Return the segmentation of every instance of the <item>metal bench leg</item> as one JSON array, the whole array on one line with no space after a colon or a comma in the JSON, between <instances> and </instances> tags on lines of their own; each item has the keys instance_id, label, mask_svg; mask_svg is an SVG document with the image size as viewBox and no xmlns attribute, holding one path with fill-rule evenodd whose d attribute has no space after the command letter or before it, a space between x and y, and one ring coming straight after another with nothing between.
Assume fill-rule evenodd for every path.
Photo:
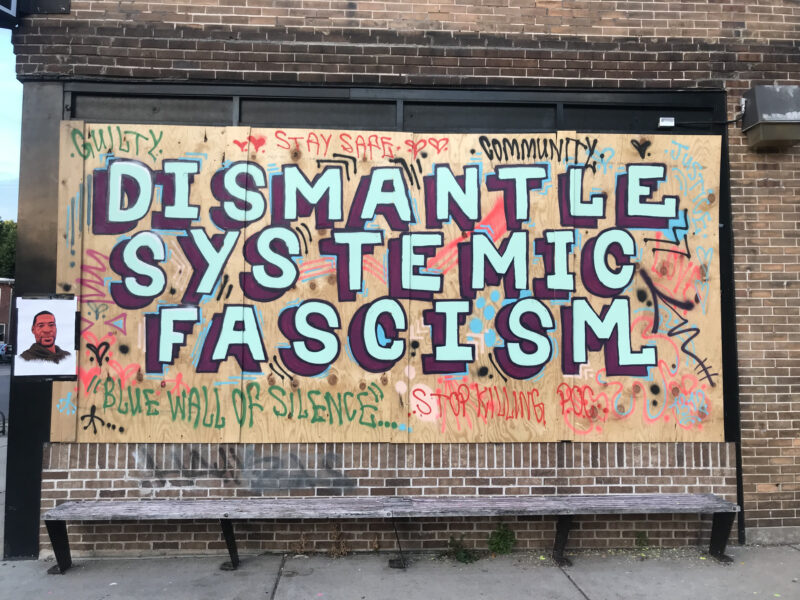
<instances>
[{"instance_id":1,"label":"metal bench leg","mask_svg":"<svg viewBox=\"0 0 800 600\"><path fill-rule=\"evenodd\" d=\"M564 552L571 527L573 518L572 515L563 515L558 517L556 528L556 532L553 550L553 559L558 566L571 566L572 564L570 560L564 556Z\"/></svg>"},{"instance_id":2,"label":"metal bench leg","mask_svg":"<svg viewBox=\"0 0 800 600\"><path fill-rule=\"evenodd\" d=\"M55 556L57 564L48 569L48 574L62 574L71 567L72 563L66 526L65 521L57 520L46 520L45 523Z\"/></svg>"},{"instance_id":3,"label":"metal bench leg","mask_svg":"<svg viewBox=\"0 0 800 600\"><path fill-rule=\"evenodd\" d=\"M223 570L236 570L240 563L234 532L231 519L221 519L220 522L223 534L231 560L222 564L220 568Z\"/></svg>"},{"instance_id":4,"label":"metal bench leg","mask_svg":"<svg viewBox=\"0 0 800 600\"><path fill-rule=\"evenodd\" d=\"M710 544L709 554L721 562L726 563L730 563L734 560L729 556L725 554L725 550L736 513L731 512L729 513L714 513L713 517Z\"/></svg>"},{"instance_id":5,"label":"metal bench leg","mask_svg":"<svg viewBox=\"0 0 800 600\"><path fill-rule=\"evenodd\" d=\"M391 559L389 561L389 567L399 569L406 569L408 565L403 553L402 547L397 528L395 519L392 517L392 524L393 524L398 548L399 558Z\"/></svg>"}]
</instances>

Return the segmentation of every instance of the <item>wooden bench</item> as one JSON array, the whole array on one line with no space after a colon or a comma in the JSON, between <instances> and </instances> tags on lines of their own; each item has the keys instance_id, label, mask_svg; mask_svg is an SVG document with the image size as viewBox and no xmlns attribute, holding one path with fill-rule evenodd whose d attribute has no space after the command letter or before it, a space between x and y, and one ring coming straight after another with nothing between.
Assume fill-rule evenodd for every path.
<instances>
[{"instance_id":1,"label":"wooden bench","mask_svg":"<svg viewBox=\"0 0 800 600\"><path fill-rule=\"evenodd\" d=\"M553 516L557 518L553 557L558 565L571 565L564 553L573 517L579 515L618 514L713 514L709 554L724 562L732 561L724 553L738 506L711 494L611 494L603 495L506 496L502 497L344 497L219 499L197 500L81 501L67 502L47 512L44 517L57 562L48 572L64 573L72 565L66 526L67 520L88 521L219 520L230 558L221 568L236 569L240 562L234 534L233 520L305 519L349 519L378 518L395 520L401 518L444 517ZM395 523L399 559L390 561L390 566L403 568L407 565Z\"/></svg>"}]
</instances>

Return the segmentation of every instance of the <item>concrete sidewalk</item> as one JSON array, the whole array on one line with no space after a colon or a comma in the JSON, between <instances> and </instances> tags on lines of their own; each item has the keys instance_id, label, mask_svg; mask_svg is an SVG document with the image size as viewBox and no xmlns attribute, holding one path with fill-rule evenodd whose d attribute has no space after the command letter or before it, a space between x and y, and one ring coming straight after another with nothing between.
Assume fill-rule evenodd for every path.
<instances>
[{"instance_id":1,"label":"concrete sidewalk","mask_svg":"<svg viewBox=\"0 0 800 600\"><path fill-rule=\"evenodd\" d=\"M580 552L572 555L574 566L562 569L553 564L547 552L519 553L504 557L487 557L468 565L432 554L412 554L412 565L405 571L390 569L387 563L393 554L365 554L336 559L321 556L275 555L245 556L238 571L220 571L219 566L228 556L131 559L76 559L73 568L63 575L48 575L46 571L54 562L41 561L0 561L0 600L52 598L62 600L114 599L127 600L166 598L177 600L293 600L297 599L324 600L456 599L462 600L523 597L549 600L669 600L683 599L722 600L778 598L800 600L800 546L762 547L729 547L729 553L736 561L731 565L721 565L698 549ZM0 510L5 496L5 456L7 437L0 437ZM0 511L0 533L2 537L3 518Z\"/></svg>"},{"instance_id":2,"label":"concrete sidewalk","mask_svg":"<svg viewBox=\"0 0 800 600\"><path fill-rule=\"evenodd\" d=\"M405 571L388 568L389 554L356 555L337 559L319 556L277 555L245 556L238 572L220 571L219 566L225 557L198 557L134 559L77 559L74 567L64 575L46 575L46 569L53 563L41 561L5 561L0 564L0 599L55 598L66 600L109 599L173 599L348 600L417 599L540 598L544 600L672 600L684 598L714 600L782 598L788 600L800 600L800 547L785 546L779 547L730 547L733 565L721 565L697 549L593 552L573 554L574 566L562 569L554 565L544 553L519 553L504 557L487 557L468 565L430 554L413 554L413 564Z\"/></svg>"}]
</instances>

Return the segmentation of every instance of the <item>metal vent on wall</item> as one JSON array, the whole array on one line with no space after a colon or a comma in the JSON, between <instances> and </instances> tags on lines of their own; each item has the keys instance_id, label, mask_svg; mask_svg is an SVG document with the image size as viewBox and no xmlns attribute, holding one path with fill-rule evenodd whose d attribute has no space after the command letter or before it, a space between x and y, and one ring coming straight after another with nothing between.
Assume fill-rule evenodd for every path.
<instances>
[{"instance_id":1,"label":"metal vent on wall","mask_svg":"<svg viewBox=\"0 0 800 600\"><path fill-rule=\"evenodd\" d=\"M800 86L792 85L758 85L744 93L744 114L741 131L746 134L748 145L751 149L773 149L790 147L800 142Z\"/></svg>"}]
</instances>

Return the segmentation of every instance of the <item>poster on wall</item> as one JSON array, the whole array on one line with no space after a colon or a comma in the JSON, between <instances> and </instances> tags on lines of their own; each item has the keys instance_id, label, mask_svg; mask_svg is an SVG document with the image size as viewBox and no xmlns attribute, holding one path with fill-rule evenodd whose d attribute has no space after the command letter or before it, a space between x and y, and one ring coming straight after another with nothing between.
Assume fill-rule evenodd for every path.
<instances>
[{"instance_id":1,"label":"poster on wall","mask_svg":"<svg viewBox=\"0 0 800 600\"><path fill-rule=\"evenodd\" d=\"M17 352L14 358L14 376L51 377L76 378L76 364L75 321L78 301L73 297L26 298L22 297L16 299L17 315Z\"/></svg>"},{"instance_id":2,"label":"poster on wall","mask_svg":"<svg viewBox=\"0 0 800 600\"><path fill-rule=\"evenodd\" d=\"M65 121L62 125L58 291L74 293L80 302L78 382L54 387L52 440L131 442L501 442L573 440L602 441L723 440L723 408L719 260L719 136L645 135L564 132L504 135L85 124Z\"/></svg>"}]
</instances>

